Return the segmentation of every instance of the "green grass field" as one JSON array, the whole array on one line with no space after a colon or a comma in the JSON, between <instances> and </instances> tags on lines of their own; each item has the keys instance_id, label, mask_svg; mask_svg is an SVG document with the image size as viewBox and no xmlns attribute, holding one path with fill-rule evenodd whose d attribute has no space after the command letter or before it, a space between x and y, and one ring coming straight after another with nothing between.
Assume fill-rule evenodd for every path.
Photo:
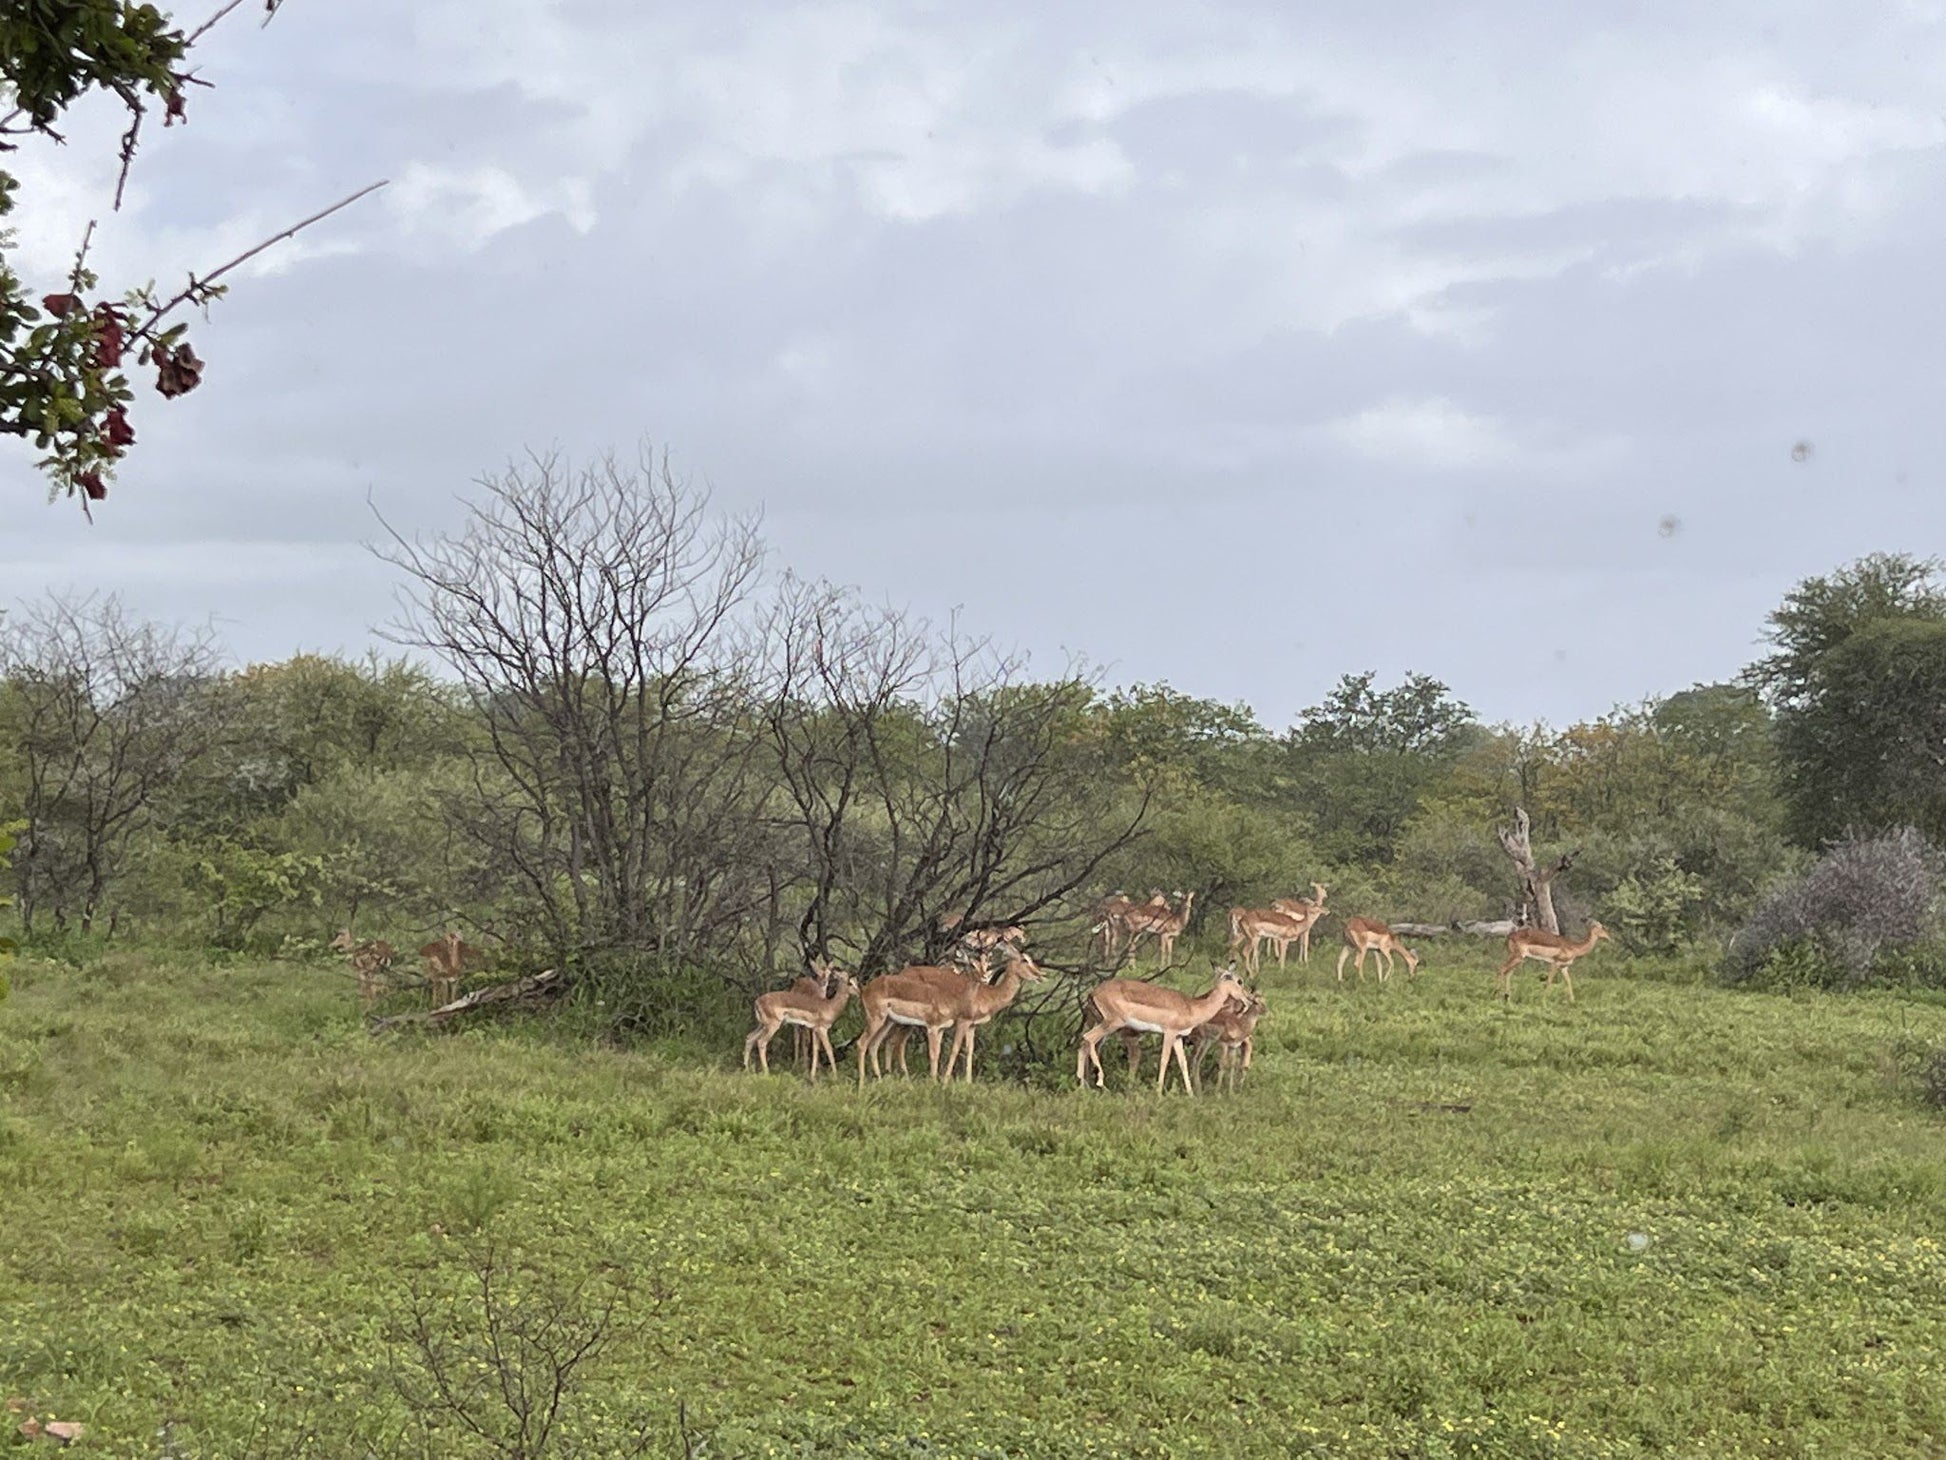
<instances>
[{"instance_id":1,"label":"green grass field","mask_svg":"<svg viewBox=\"0 0 1946 1460\"><path fill-rule=\"evenodd\" d=\"M1020 1088L821 1084L735 1072L733 1036L712 1065L692 1051L618 1051L539 1023L369 1039L339 970L299 966L208 967L115 953L81 969L23 961L0 1017L0 1387L89 1431L73 1452L139 1456L352 1455L399 1432L410 1291L456 1295L489 1237L533 1290L630 1277L632 1322L568 1406L577 1432L645 1415L654 1454L737 1455L1920 1455L1946 1445L1946 1126L1899 1081L1898 1050L1946 1036L1946 1006L1910 996L1782 997L1724 992L1602 950L1579 967L1577 1007L1545 1002L1530 964L1509 1010L1492 999L1488 949L1446 951L1416 983L1337 988L1324 963L1265 982L1271 1001L1252 1079L1237 1098ZM449 1425L427 1454L490 1454Z\"/></svg>"}]
</instances>

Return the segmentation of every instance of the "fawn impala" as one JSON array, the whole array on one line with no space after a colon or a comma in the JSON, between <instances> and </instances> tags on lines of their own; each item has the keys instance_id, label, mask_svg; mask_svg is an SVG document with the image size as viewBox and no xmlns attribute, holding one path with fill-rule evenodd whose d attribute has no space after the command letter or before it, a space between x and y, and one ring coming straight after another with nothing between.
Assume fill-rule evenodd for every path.
<instances>
[{"instance_id":1,"label":"fawn impala","mask_svg":"<svg viewBox=\"0 0 1946 1460\"><path fill-rule=\"evenodd\" d=\"M1344 930L1345 947L1341 948L1337 964L1337 979L1342 984L1345 961L1356 951L1357 959L1354 966L1359 982L1363 981L1363 966L1368 953L1373 954L1377 980L1382 983L1390 978L1395 954L1406 962L1411 975L1416 977L1420 961L1419 956L1404 945L1388 925L1375 919L1355 917L1347 920Z\"/></svg>"},{"instance_id":2,"label":"fawn impala","mask_svg":"<svg viewBox=\"0 0 1946 1460\"><path fill-rule=\"evenodd\" d=\"M1187 925L1196 893L1192 891L1183 896L1180 905L1172 910L1165 902L1159 906L1152 901L1149 905L1132 909L1125 915L1124 922L1128 937L1127 950L1131 958L1141 938L1148 935L1156 938L1158 949L1158 966L1166 966L1172 958L1174 944Z\"/></svg>"},{"instance_id":3,"label":"fawn impala","mask_svg":"<svg viewBox=\"0 0 1946 1460\"><path fill-rule=\"evenodd\" d=\"M1590 921L1587 936L1578 942L1538 928L1517 927L1508 936L1507 945L1509 956L1497 972L1500 996L1510 1001L1512 973L1522 961L1529 958L1546 963L1545 987L1550 990L1557 972L1564 981L1570 1003L1574 1001L1570 969L1574 961L1590 952L1597 942L1610 937L1602 923Z\"/></svg>"},{"instance_id":4,"label":"fawn impala","mask_svg":"<svg viewBox=\"0 0 1946 1460\"><path fill-rule=\"evenodd\" d=\"M1157 1082L1158 1092L1165 1088L1172 1054L1177 1062L1186 1092L1194 1093L1181 1041L1201 1025L1229 1006L1247 1007L1247 995L1232 966L1219 971L1211 988L1198 998L1139 980L1114 978L1096 987L1087 998L1098 1021L1083 1033L1077 1059L1077 1080L1085 1086L1089 1067L1093 1068L1097 1089L1105 1084L1098 1046L1103 1038L1114 1032L1157 1033L1163 1037L1162 1060Z\"/></svg>"},{"instance_id":5,"label":"fawn impala","mask_svg":"<svg viewBox=\"0 0 1946 1460\"><path fill-rule=\"evenodd\" d=\"M1327 889L1316 881L1312 885L1314 896L1312 900L1293 898L1272 899L1271 909L1303 921L1303 927L1299 937L1301 963L1308 963L1311 931L1324 915Z\"/></svg>"},{"instance_id":6,"label":"fawn impala","mask_svg":"<svg viewBox=\"0 0 1946 1460\"><path fill-rule=\"evenodd\" d=\"M336 935L329 946L335 950L346 952L357 978L361 1005L368 1013L381 993L382 976L396 958L396 948L386 940L357 941L348 927Z\"/></svg>"},{"instance_id":7,"label":"fawn impala","mask_svg":"<svg viewBox=\"0 0 1946 1460\"><path fill-rule=\"evenodd\" d=\"M859 987L853 975L824 965L814 965L817 979L801 979L792 988L760 995L753 1003L758 1027L745 1039L744 1068L749 1069L754 1054L760 1060L763 1073L769 1074L768 1048L772 1038L785 1023L809 1030L812 1040L810 1079L815 1084L821 1050L827 1063L835 1074L835 1058L828 1032ZM801 992L800 985L811 981L820 991L836 982L828 996L821 991Z\"/></svg>"},{"instance_id":8,"label":"fawn impala","mask_svg":"<svg viewBox=\"0 0 1946 1460\"><path fill-rule=\"evenodd\" d=\"M1241 1011L1233 1007L1220 1012L1195 1030L1191 1039L1190 1064L1198 1090L1202 1085L1202 1073L1209 1045L1216 1044L1218 1051L1217 1090L1223 1090L1226 1073L1232 1094L1239 1088L1242 1073L1247 1071L1252 1063L1255 1027L1269 1007L1261 994L1253 990L1248 993L1246 1006Z\"/></svg>"}]
</instances>

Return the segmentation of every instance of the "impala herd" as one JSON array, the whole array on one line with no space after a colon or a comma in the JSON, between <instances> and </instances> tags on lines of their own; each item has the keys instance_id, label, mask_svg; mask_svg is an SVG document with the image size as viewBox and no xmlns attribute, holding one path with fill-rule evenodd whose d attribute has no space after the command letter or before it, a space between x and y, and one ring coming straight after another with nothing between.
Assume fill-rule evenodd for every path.
<instances>
[{"instance_id":1,"label":"impala herd","mask_svg":"<svg viewBox=\"0 0 1946 1460\"><path fill-rule=\"evenodd\" d=\"M925 1033L931 1078L950 1082L964 1057L965 1080L972 1081L976 1032L1012 1004L1025 984L1041 982L1045 973L1025 951L1026 931L1020 926L970 928L960 934L952 963L908 966L860 984L852 974L821 962L788 988L755 999L756 1027L746 1038L742 1063L769 1071L769 1043L786 1024L794 1028L814 1082L821 1063L835 1074L838 1065L829 1032L854 997L861 1003L866 1023L855 1045L858 1084L883 1076L893 1058L906 1073L906 1041L917 1030ZM1140 1072L1142 1035L1157 1034L1162 1042L1156 1088L1165 1090L1172 1065L1187 1092L1198 1093L1209 1049L1218 1050L1217 1088L1235 1090L1252 1062L1255 1028L1268 1009L1265 999L1238 976L1238 964L1255 977L1264 945L1274 947L1281 970L1294 942L1301 962L1309 962L1310 933L1326 913L1327 888L1314 882L1311 899L1275 899L1267 909L1233 908L1229 914L1229 963L1201 995L1188 995L1146 980L1119 976L1099 983L1082 1000L1084 1023L1075 1067L1079 1084L1105 1085L1099 1045L1110 1035L1120 1036L1132 1081ZM1159 964L1166 967L1190 919L1194 892L1168 897L1158 890L1142 903L1116 892L1095 906L1092 929L1104 957L1131 957L1144 938L1153 938ZM1547 990L1559 973L1572 1003L1571 965L1609 934L1595 922L1579 942L1538 928L1516 927L1507 937L1508 958L1496 973L1499 995L1511 1000L1511 973L1527 958L1545 963ZM1347 958L1361 983L1368 956L1379 984L1388 982L1398 961L1416 978L1421 958L1386 924L1372 918L1346 918L1335 977L1343 984ZM962 928L960 915L941 920L943 932ZM1003 958L998 978L991 977L994 954ZM940 1050L952 1032L942 1072Z\"/></svg>"},{"instance_id":2,"label":"impala herd","mask_svg":"<svg viewBox=\"0 0 1946 1460\"><path fill-rule=\"evenodd\" d=\"M769 1044L786 1025L793 1029L797 1058L815 1082L820 1066L837 1072L831 1030L854 998L864 1010L864 1027L855 1044L859 1086L869 1073L882 1078L893 1060L907 1074L907 1040L923 1030L931 1078L949 1082L960 1068L972 1082L977 1032L1013 1004L1023 987L1047 976L1025 951L1027 932L1021 925L965 927L956 914L941 920L941 931L959 934L951 963L908 966L866 981L820 962L790 986L755 999L756 1026L744 1041L743 1065L769 1071ZM1229 910L1229 962L1201 995L1185 994L1143 979L1116 976L1096 985L1085 995L1075 1078L1084 1086L1105 1084L1099 1045L1112 1034L1124 1045L1131 1082L1140 1074L1142 1036L1153 1033L1162 1039L1156 1089L1165 1090L1172 1066L1186 1091L1199 1092L1209 1049L1218 1051L1217 1088L1235 1090L1252 1064L1255 1030L1268 1004L1237 972L1239 965L1254 979L1267 944L1284 970L1293 943L1300 963L1309 963L1311 933L1326 914L1327 888L1313 882L1311 898L1275 898L1268 907ZM1146 939L1153 939L1159 966L1167 967L1190 920L1195 894L1154 892L1141 903L1118 892L1096 904L1090 925L1104 957L1130 959ZM1546 991L1558 974L1572 1003L1571 965L1610 935L1593 921L1580 941L1532 927L1517 927L1507 936L1507 957L1496 973L1498 995L1510 1001L1512 973L1529 958L1544 963ZM1370 956L1378 983L1388 983L1398 961L1416 977L1421 959L1388 924L1366 917L1345 918L1335 977L1342 985L1348 958L1360 983ZM449 930L417 950L435 1006L450 1004L477 949ZM347 927L330 944L347 955L367 1012L379 997L399 952L386 940L357 940Z\"/></svg>"}]
</instances>

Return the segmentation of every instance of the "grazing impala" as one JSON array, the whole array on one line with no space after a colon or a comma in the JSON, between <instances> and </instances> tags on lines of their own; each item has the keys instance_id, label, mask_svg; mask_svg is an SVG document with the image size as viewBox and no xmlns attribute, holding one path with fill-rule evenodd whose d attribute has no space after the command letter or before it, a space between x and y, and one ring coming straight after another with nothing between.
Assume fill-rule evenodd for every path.
<instances>
[{"instance_id":1,"label":"grazing impala","mask_svg":"<svg viewBox=\"0 0 1946 1460\"><path fill-rule=\"evenodd\" d=\"M1247 1007L1247 994L1233 967L1220 970L1210 990L1195 998L1141 980L1114 979L1101 984L1087 997L1097 1021L1083 1033L1077 1059L1077 1080L1086 1086L1088 1069L1092 1067L1098 1089L1105 1083L1098 1045L1107 1035L1124 1031L1159 1034L1163 1037L1162 1060L1157 1083L1158 1092L1165 1087L1172 1055L1177 1063L1186 1092L1194 1093L1182 1041L1201 1025L1229 1006Z\"/></svg>"},{"instance_id":2,"label":"grazing impala","mask_svg":"<svg viewBox=\"0 0 1946 1460\"><path fill-rule=\"evenodd\" d=\"M345 952L356 975L362 1007L368 1013L378 998L382 988L383 976L396 957L396 948L386 940L357 941L348 927L336 934L330 945L332 949Z\"/></svg>"},{"instance_id":3,"label":"grazing impala","mask_svg":"<svg viewBox=\"0 0 1946 1460\"><path fill-rule=\"evenodd\" d=\"M1341 948L1337 965L1337 979L1342 984L1345 960L1356 951L1357 958L1354 967L1358 980L1362 983L1364 962L1368 953L1375 955L1373 960L1378 981L1382 983L1390 979L1394 954L1406 963L1412 976L1416 976L1420 961L1419 956L1404 945L1388 925L1375 919L1355 918L1347 919L1344 931L1345 947Z\"/></svg>"},{"instance_id":4,"label":"grazing impala","mask_svg":"<svg viewBox=\"0 0 1946 1460\"><path fill-rule=\"evenodd\" d=\"M1551 989L1556 973L1562 977L1570 1002L1575 1001L1569 968L1575 961L1590 952L1597 942L1610 937L1602 923L1590 921L1587 935L1579 942L1538 928L1516 927L1507 938L1508 957L1497 973L1500 996L1510 1001L1512 973L1524 959L1534 959L1546 964L1545 987Z\"/></svg>"},{"instance_id":5,"label":"grazing impala","mask_svg":"<svg viewBox=\"0 0 1946 1460\"><path fill-rule=\"evenodd\" d=\"M853 975L824 965L814 965L817 980L802 979L791 988L761 995L753 1002L758 1026L746 1039L743 1067L749 1069L754 1054L760 1061L763 1072L769 1074L767 1047L781 1026L788 1024L809 1030L812 1040L810 1079L815 1084L820 1051L835 1074L835 1058L828 1032L859 987ZM831 986L835 980L835 987L828 997L821 992L799 992L803 982L814 982L819 988Z\"/></svg>"}]
</instances>

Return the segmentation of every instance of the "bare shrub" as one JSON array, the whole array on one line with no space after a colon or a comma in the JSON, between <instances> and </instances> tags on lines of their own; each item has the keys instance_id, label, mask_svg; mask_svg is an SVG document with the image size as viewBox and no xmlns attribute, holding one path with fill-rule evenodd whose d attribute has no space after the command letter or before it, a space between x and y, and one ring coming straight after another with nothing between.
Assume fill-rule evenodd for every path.
<instances>
[{"instance_id":1,"label":"bare shrub","mask_svg":"<svg viewBox=\"0 0 1946 1460\"><path fill-rule=\"evenodd\" d=\"M612 1265L577 1281L537 1265L484 1237L457 1250L456 1270L412 1279L407 1313L393 1346L393 1387L410 1414L425 1454L446 1454L457 1439L461 1453L525 1460L554 1456L641 1456L651 1451L659 1427L603 1384L603 1359L622 1348L636 1365L654 1353L649 1323L667 1295L660 1287L637 1285L624 1266ZM679 1421L685 1453L691 1449L685 1418Z\"/></svg>"},{"instance_id":2,"label":"bare shrub","mask_svg":"<svg viewBox=\"0 0 1946 1460\"><path fill-rule=\"evenodd\" d=\"M1912 827L1868 837L1854 837L1830 848L1805 875L1783 886L1762 903L1733 939L1725 960L1725 977L1732 983L1754 979L1773 958L1782 958L1801 973L1807 962L1824 970L1814 981L1831 985L1866 981L1882 952L1912 946L1933 931L1941 857Z\"/></svg>"},{"instance_id":3,"label":"bare shrub","mask_svg":"<svg viewBox=\"0 0 1946 1460\"><path fill-rule=\"evenodd\" d=\"M133 619L115 596L70 598L56 595L7 617L0 631L0 735L18 757L19 805L26 821L13 861L21 927L31 933L44 917L60 932L74 925L84 934L93 930L127 864L131 841L159 817L165 799L224 737L226 706L218 690L219 653L210 634Z\"/></svg>"}]
</instances>

